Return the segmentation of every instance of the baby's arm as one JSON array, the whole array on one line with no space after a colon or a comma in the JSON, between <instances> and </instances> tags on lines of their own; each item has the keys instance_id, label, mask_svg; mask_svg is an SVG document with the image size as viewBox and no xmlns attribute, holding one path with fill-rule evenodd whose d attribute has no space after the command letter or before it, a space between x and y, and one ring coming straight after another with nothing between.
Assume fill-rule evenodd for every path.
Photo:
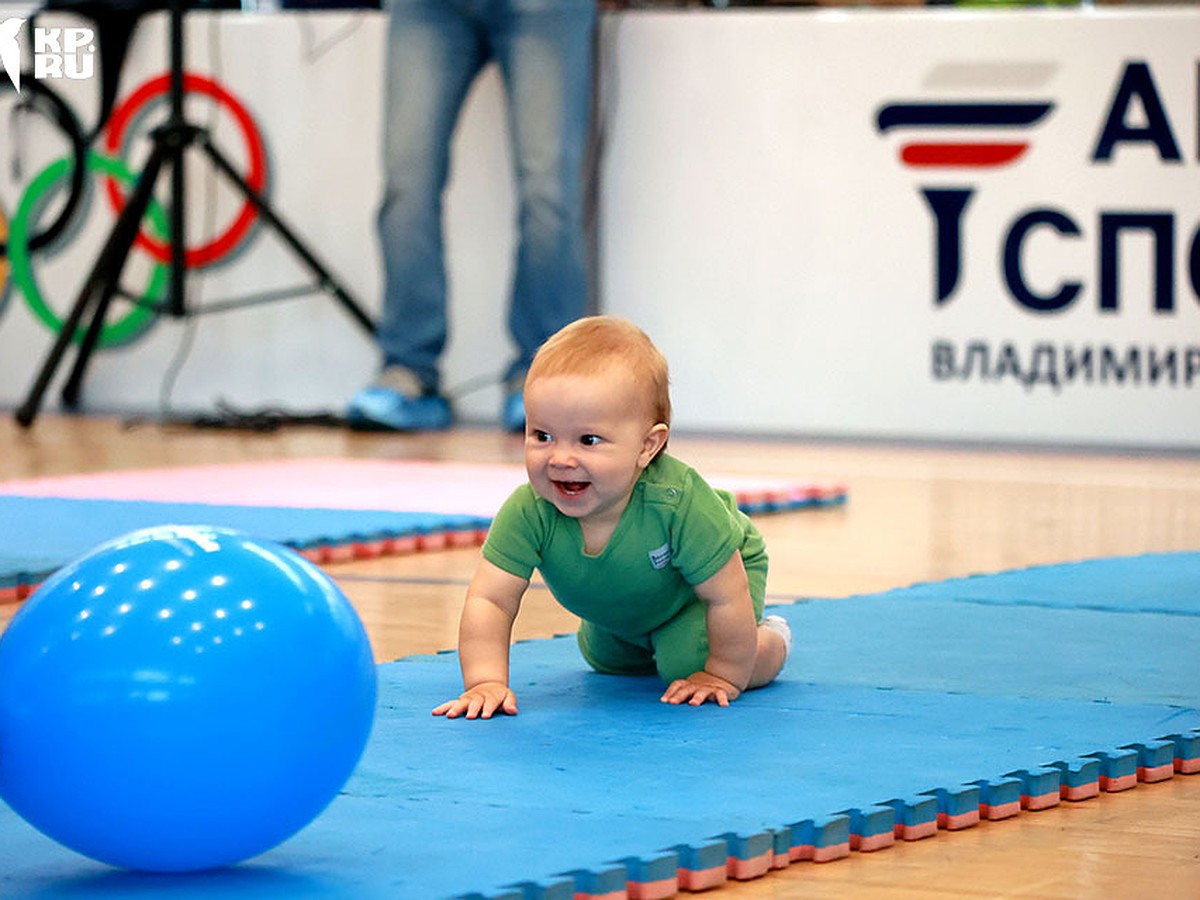
<instances>
[{"instance_id":1,"label":"baby's arm","mask_svg":"<svg viewBox=\"0 0 1200 900\"><path fill-rule=\"evenodd\" d=\"M516 697L508 687L509 653L512 625L529 582L507 572L482 558L468 590L460 622L459 637L459 653L465 690L459 697L441 704L432 713L453 718L464 715L467 719L490 718L497 710L509 715L517 714Z\"/></svg>"},{"instance_id":2,"label":"baby's arm","mask_svg":"<svg viewBox=\"0 0 1200 900\"><path fill-rule=\"evenodd\" d=\"M709 654L704 670L670 684L661 699L671 704L688 703L698 705L710 700L724 706L737 698L749 683L755 666L757 647L757 624L747 578L740 554L735 552L730 559L715 575L695 586L696 594L707 604L707 623Z\"/></svg>"}]
</instances>

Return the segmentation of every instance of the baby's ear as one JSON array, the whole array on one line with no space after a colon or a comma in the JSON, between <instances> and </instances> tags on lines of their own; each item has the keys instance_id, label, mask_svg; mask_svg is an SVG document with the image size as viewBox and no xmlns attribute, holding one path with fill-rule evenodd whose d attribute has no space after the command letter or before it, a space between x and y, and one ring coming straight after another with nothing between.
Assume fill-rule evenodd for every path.
<instances>
[{"instance_id":1,"label":"baby's ear","mask_svg":"<svg viewBox=\"0 0 1200 900\"><path fill-rule=\"evenodd\" d=\"M639 457L639 466L644 469L659 453L666 444L669 436L669 426L663 423L657 423L648 430L644 438L643 450Z\"/></svg>"}]
</instances>

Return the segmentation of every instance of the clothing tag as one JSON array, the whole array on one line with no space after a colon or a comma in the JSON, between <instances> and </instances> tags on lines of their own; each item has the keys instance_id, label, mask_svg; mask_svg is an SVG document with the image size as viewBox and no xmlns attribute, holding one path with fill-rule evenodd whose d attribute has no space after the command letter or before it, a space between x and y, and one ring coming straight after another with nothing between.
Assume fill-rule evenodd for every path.
<instances>
[{"instance_id":1,"label":"clothing tag","mask_svg":"<svg viewBox=\"0 0 1200 900\"><path fill-rule=\"evenodd\" d=\"M660 547L649 551L648 555L654 569L660 570L666 567L671 561L671 549L669 543L665 543Z\"/></svg>"}]
</instances>

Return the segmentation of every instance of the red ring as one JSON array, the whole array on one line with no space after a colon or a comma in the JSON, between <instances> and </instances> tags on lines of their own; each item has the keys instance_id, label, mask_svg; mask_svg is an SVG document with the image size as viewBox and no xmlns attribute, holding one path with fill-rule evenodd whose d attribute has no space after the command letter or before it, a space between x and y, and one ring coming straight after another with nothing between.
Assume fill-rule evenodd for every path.
<instances>
[{"instance_id":1,"label":"red ring","mask_svg":"<svg viewBox=\"0 0 1200 900\"><path fill-rule=\"evenodd\" d=\"M197 74L184 73L184 91L207 95L229 110L242 132L249 158L249 169L244 178L255 194L261 193L266 183L266 157L261 135L251 117L242 104L215 81ZM245 236L257 216L257 209L248 199L226 231L207 243L185 249L185 264L187 268L199 268L210 264L229 254ZM169 91L171 74L167 73L145 82L115 109L109 120L105 146L110 155L119 155L125 132L135 113L151 100ZM140 232L135 242L159 262L170 262L170 243ZM105 188L110 201L118 215L125 205L125 196L113 178L105 177Z\"/></svg>"}]
</instances>

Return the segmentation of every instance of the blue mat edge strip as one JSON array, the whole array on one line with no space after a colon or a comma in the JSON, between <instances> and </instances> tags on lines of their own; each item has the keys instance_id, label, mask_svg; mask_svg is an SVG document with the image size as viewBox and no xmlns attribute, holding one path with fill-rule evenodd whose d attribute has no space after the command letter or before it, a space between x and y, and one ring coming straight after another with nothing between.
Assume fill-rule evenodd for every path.
<instances>
[{"instance_id":1,"label":"blue mat edge strip","mask_svg":"<svg viewBox=\"0 0 1200 900\"><path fill-rule=\"evenodd\" d=\"M462 894L454 900L614 900L618 898L670 898L682 891L697 892L716 888L730 880L753 880L803 861L822 863L847 858L854 852L876 852L890 848L898 841L908 842L968 829L984 821L997 822L1060 805L1060 801L1080 802L1183 774L1200 774L1200 729L1092 753L1073 761L1025 769L955 787L931 789L916 796L890 799L749 834L728 833L700 846L678 845L658 852L609 861L609 866L558 873L550 879L542 878L507 885L499 892Z\"/></svg>"},{"instance_id":2,"label":"blue mat edge strip","mask_svg":"<svg viewBox=\"0 0 1200 900\"><path fill-rule=\"evenodd\" d=\"M1080 802L1183 774L1200 774L1200 733L1198 729L1091 753L1072 761L1022 769L955 787L931 789L914 796L884 800L750 834L728 833L702 846L680 845L655 853L609 861L610 867L557 873L561 880L537 879L507 885L498 893L458 895L454 900L598 900L670 898L682 891L696 892L713 889L729 881L753 880L803 861L830 862L849 857L854 852L877 852L892 847L898 841L910 842L971 828L983 821L997 822L1015 818L1023 812L1050 809L1064 801Z\"/></svg>"},{"instance_id":3,"label":"blue mat edge strip","mask_svg":"<svg viewBox=\"0 0 1200 900\"><path fill-rule=\"evenodd\" d=\"M421 516L438 524L388 527L365 533L348 528L339 535L321 535L306 539L281 539L276 535L266 534L260 536L287 546L317 564L337 563L353 560L480 545L491 523L491 518L452 514L420 514L398 511L394 514L399 518ZM24 601L47 577L72 560L65 559L55 564L0 571L0 603ZM137 501L140 506L163 509L162 525L184 519L199 522L207 518L220 526L220 511L231 508L217 505L160 503L152 501ZM335 510L316 508L246 507L240 509L260 511L264 514L295 514L345 515L349 520L358 514L380 515L379 511ZM48 499L65 502L57 498L0 497L0 507L9 499L31 500ZM84 505L107 501L73 500L68 502ZM115 532L110 538L120 537Z\"/></svg>"}]
</instances>

